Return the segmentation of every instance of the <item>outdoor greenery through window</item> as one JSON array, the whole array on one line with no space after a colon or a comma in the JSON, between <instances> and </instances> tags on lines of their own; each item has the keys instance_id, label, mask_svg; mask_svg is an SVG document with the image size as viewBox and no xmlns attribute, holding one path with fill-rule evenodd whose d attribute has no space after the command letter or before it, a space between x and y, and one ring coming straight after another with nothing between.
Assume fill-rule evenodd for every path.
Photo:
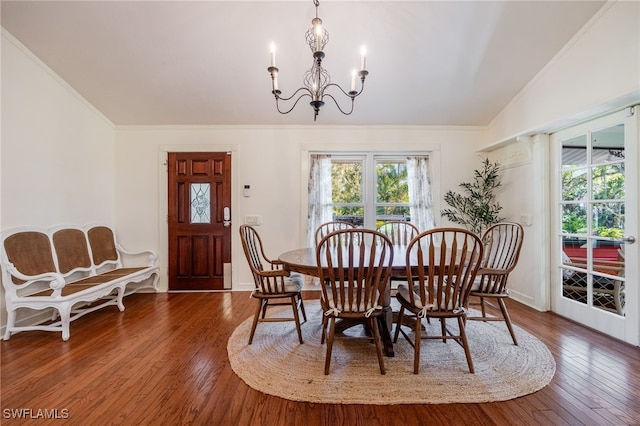
<instances>
[{"instance_id":1,"label":"outdoor greenery through window","mask_svg":"<svg viewBox=\"0 0 640 426\"><path fill-rule=\"evenodd\" d=\"M591 146L588 165L586 135L582 135L572 140L566 141L563 148L562 194L563 208L562 220L564 233L582 235L589 234L593 236L621 238L624 233L625 166L624 159L624 146L614 145L609 137L609 146L605 147ZM593 138L596 142L598 137L594 132Z\"/></svg>"},{"instance_id":2,"label":"outdoor greenery through window","mask_svg":"<svg viewBox=\"0 0 640 426\"><path fill-rule=\"evenodd\" d=\"M625 233L625 157L623 124L584 134L562 141L561 198L563 278L563 296L579 303L618 314L624 316L625 298L625 272L624 245L621 240Z\"/></svg>"},{"instance_id":3,"label":"outdoor greenery through window","mask_svg":"<svg viewBox=\"0 0 640 426\"><path fill-rule=\"evenodd\" d=\"M342 221L351 223L358 227L374 229L388 221L410 221L421 229L428 229L433 226L433 218L431 212L431 194L427 169L428 156L375 155L371 153L349 155L341 154L312 154L310 164L308 235L312 235L320 224L330 221Z\"/></svg>"},{"instance_id":4,"label":"outdoor greenery through window","mask_svg":"<svg viewBox=\"0 0 640 426\"><path fill-rule=\"evenodd\" d=\"M390 220L395 220L410 221L409 200L408 177L407 165L406 161L385 161L381 160L376 162L377 191L376 198L376 225L378 226Z\"/></svg>"},{"instance_id":5,"label":"outdoor greenery through window","mask_svg":"<svg viewBox=\"0 0 640 426\"><path fill-rule=\"evenodd\" d=\"M331 162L333 219L352 223L358 226L364 226L366 205L365 182L372 179L366 179L364 160L344 160L336 159ZM375 160L375 172L373 179L375 186L375 223L376 227L387 221L393 220L410 221L408 185L407 180L407 160Z\"/></svg>"}]
</instances>

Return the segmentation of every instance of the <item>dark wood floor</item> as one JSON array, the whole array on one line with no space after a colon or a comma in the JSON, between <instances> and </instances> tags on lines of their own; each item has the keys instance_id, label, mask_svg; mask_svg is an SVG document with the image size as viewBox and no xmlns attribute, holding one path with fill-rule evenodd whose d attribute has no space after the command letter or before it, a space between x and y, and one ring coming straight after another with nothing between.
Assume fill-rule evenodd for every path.
<instances>
[{"instance_id":1,"label":"dark wood floor","mask_svg":"<svg viewBox=\"0 0 640 426\"><path fill-rule=\"evenodd\" d=\"M513 301L508 304L515 323L538 337L549 347L557 362L557 372L550 385L533 394L505 402L472 404L372 406L299 403L265 395L248 387L231 370L226 351L227 339L238 324L252 314L254 303L245 292L228 293L137 294L127 297L125 313L109 308L90 314L71 324L71 340L63 342L59 333L35 332L20 333L1 343L1 392L2 424L132 424L165 425L191 424L200 425L428 425L453 424L476 425L611 425L640 424L640 350L549 313L540 313ZM37 419L30 421L10 419L15 410L28 409L31 416L44 415L37 410L48 410L68 419L52 421ZM317 293L306 293L307 298L317 297Z\"/></svg>"}]
</instances>

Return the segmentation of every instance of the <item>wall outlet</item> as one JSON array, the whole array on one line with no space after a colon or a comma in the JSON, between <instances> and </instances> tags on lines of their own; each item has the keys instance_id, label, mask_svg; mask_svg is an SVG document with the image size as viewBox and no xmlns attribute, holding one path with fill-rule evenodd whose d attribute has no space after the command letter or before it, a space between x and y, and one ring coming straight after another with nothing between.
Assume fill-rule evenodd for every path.
<instances>
[{"instance_id":1,"label":"wall outlet","mask_svg":"<svg viewBox=\"0 0 640 426\"><path fill-rule=\"evenodd\" d=\"M246 215L244 221L246 225L253 226L258 226L262 224L262 220L261 216L257 215Z\"/></svg>"}]
</instances>

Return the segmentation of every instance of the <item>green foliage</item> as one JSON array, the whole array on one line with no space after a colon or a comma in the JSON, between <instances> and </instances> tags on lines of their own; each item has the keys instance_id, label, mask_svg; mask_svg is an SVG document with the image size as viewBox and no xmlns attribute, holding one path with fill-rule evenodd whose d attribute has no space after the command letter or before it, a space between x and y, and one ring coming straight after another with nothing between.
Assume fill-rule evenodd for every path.
<instances>
[{"instance_id":1,"label":"green foliage","mask_svg":"<svg viewBox=\"0 0 640 426\"><path fill-rule=\"evenodd\" d=\"M407 175L407 167L405 162L379 162L377 165L377 202L382 203L409 203Z\"/></svg>"},{"instance_id":2,"label":"green foliage","mask_svg":"<svg viewBox=\"0 0 640 426\"><path fill-rule=\"evenodd\" d=\"M502 207L495 200L495 190L501 186L499 174L500 167L498 163L490 163L488 159L484 159L482 170L474 170L474 182L464 182L458 185L463 189L463 194L448 190L443 199L451 207L442 210L441 214L452 222L462 225L471 231L479 235L490 226L505 219L499 216Z\"/></svg>"},{"instance_id":3,"label":"green foliage","mask_svg":"<svg viewBox=\"0 0 640 426\"><path fill-rule=\"evenodd\" d=\"M332 202L336 204L360 204L364 203L363 180L363 163L359 161L332 161ZM377 203L408 203L408 178L406 161L382 161L377 163L376 176L377 180L376 185L377 190L376 199ZM334 216L357 216L364 217L364 207L359 206L335 206L333 210ZM377 214L382 215L397 215L408 214L408 206L391 206L379 207Z\"/></svg>"},{"instance_id":4,"label":"green foliage","mask_svg":"<svg viewBox=\"0 0 640 426\"><path fill-rule=\"evenodd\" d=\"M588 199L588 190L587 169L581 168L563 171L562 176L562 196L564 201L577 201L581 203L566 203L563 207L562 228L564 233L577 234L587 234L587 216L591 214L592 220L593 234L604 237L621 238L623 233L625 212L625 186L624 165L618 164L597 166L592 168L592 182L591 191L592 203L582 203L581 201Z\"/></svg>"},{"instance_id":5,"label":"green foliage","mask_svg":"<svg viewBox=\"0 0 640 426\"><path fill-rule=\"evenodd\" d=\"M332 198L334 203L345 203L362 202L362 162L332 162Z\"/></svg>"},{"instance_id":6,"label":"green foliage","mask_svg":"<svg viewBox=\"0 0 640 426\"><path fill-rule=\"evenodd\" d=\"M610 228L606 227L602 226L604 227L599 227L597 233L598 236L606 237L619 238L623 238L624 236L624 232L622 229L618 228Z\"/></svg>"},{"instance_id":7,"label":"green foliage","mask_svg":"<svg viewBox=\"0 0 640 426\"><path fill-rule=\"evenodd\" d=\"M362 162L332 162L332 203L359 203L363 201L362 177ZM334 207L334 216L344 216L362 214L362 207L345 207Z\"/></svg>"},{"instance_id":8,"label":"green foliage","mask_svg":"<svg viewBox=\"0 0 640 426\"><path fill-rule=\"evenodd\" d=\"M580 209L576 211L568 211L563 214L562 221L562 228L564 232L572 234L584 234L587 232L586 227L586 215L583 209Z\"/></svg>"}]
</instances>

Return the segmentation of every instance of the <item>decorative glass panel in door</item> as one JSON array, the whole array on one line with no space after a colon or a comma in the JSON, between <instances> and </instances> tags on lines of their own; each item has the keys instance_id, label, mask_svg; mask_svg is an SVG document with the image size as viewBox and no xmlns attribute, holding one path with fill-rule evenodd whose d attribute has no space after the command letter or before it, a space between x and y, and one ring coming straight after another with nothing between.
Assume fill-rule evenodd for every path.
<instances>
[{"instance_id":1,"label":"decorative glass panel in door","mask_svg":"<svg viewBox=\"0 0 640 426\"><path fill-rule=\"evenodd\" d=\"M191 223L210 223L210 183L191 183L190 197L191 215Z\"/></svg>"}]
</instances>

